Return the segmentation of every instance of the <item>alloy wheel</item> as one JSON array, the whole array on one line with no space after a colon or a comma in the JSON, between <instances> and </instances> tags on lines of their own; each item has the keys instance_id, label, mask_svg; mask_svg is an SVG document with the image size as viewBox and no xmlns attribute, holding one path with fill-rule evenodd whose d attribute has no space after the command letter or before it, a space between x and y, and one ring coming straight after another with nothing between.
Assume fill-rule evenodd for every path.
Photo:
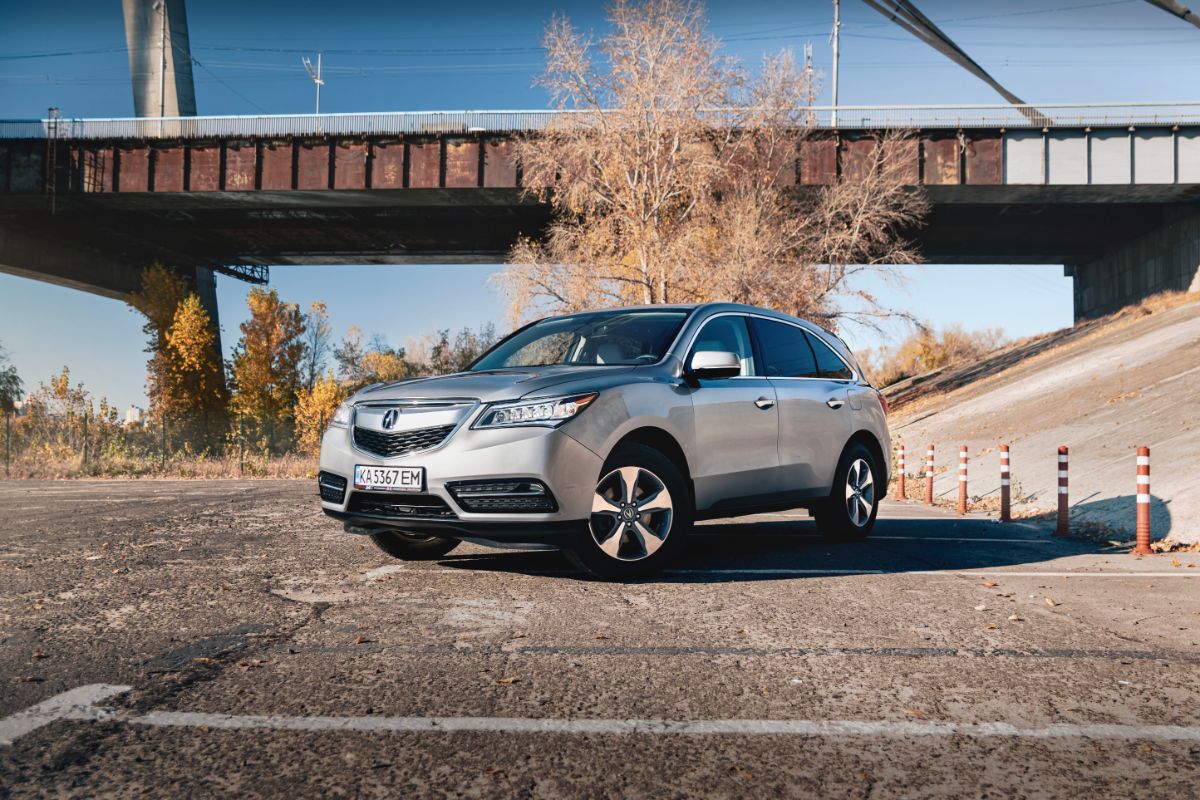
<instances>
[{"instance_id":1,"label":"alloy wheel","mask_svg":"<svg viewBox=\"0 0 1200 800\"><path fill-rule=\"evenodd\" d=\"M856 460L851 464L847 473L845 493L846 508L849 519L853 525L860 528L866 525L871 517L875 502L875 491L873 477L869 464L861 458Z\"/></svg>"},{"instance_id":2,"label":"alloy wheel","mask_svg":"<svg viewBox=\"0 0 1200 800\"><path fill-rule=\"evenodd\" d=\"M649 470L634 465L613 469L597 483L589 525L591 536L601 551L610 557L622 561L635 561L650 557L661 548L670 532L673 518L673 502L669 491L663 481Z\"/></svg>"}]
</instances>

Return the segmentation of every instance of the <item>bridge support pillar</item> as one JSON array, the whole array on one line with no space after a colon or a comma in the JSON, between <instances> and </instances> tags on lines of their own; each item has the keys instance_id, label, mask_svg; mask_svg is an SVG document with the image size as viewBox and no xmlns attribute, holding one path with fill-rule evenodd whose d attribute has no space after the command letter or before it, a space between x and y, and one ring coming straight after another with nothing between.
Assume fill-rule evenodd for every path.
<instances>
[{"instance_id":1,"label":"bridge support pillar","mask_svg":"<svg viewBox=\"0 0 1200 800\"><path fill-rule=\"evenodd\" d=\"M212 322L212 327L216 332L216 341L217 355L224 362L221 347L221 318L217 311L217 278L216 273L205 266L197 266L193 278L196 283L196 293L200 298L200 305L204 306L204 311L209 312L209 318Z\"/></svg>"},{"instance_id":2,"label":"bridge support pillar","mask_svg":"<svg viewBox=\"0 0 1200 800\"><path fill-rule=\"evenodd\" d=\"M1157 293L1172 290L1177 291L1200 292L1200 211L1180 215L1168 223L1089 262L1066 265L1065 273L1074 278L1074 314L1076 321L1105 315Z\"/></svg>"}]
</instances>

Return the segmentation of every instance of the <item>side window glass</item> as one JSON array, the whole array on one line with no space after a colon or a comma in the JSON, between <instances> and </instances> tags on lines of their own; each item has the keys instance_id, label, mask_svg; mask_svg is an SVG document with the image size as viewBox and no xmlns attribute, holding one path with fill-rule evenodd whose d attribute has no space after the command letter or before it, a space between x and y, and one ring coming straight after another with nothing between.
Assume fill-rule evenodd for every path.
<instances>
[{"instance_id":1,"label":"side window glass","mask_svg":"<svg viewBox=\"0 0 1200 800\"><path fill-rule=\"evenodd\" d=\"M692 348L692 352L732 352L738 356L742 365L740 376L752 376L756 374L751 342L745 318L740 316L727 315L716 318L706 323L700 331Z\"/></svg>"},{"instance_id":2,"label":"side window glass","mask_svg":"<svg viewBox=\"0 0 1200 800\"><path fill-rule=\"evenodd\" d=\"M818 369L821 377L833 379L849 379L853 377L852 371L831 348L817 337L809 335L811 345L816 357Z\"/></svg>"},{"instance_id":3,"label":"side window glass","mask_svg":"<svg viewBox=\"0 0 1200 800\"><path fill-rule=\"evenodd\" d=\"M804 331L793 325L756 318L753 321L764 363L766 377L817 377L818 373L816 361Z\"/></svg>"}]
</instances>

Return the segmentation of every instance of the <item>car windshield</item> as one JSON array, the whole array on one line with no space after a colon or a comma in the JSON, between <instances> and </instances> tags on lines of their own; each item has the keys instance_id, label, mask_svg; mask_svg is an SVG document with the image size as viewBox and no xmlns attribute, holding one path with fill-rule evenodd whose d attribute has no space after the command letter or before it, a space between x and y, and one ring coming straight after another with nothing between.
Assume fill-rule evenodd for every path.
<instances>
[{"instance_id":1,"label":"car windshield","mask_svg":"<svg viewBox=\"0 0 1200 800\"><path fill-rule=\"evenodd\" d=\"M515 332L500 342L471 365L470 372L512 368L555 365L632 365L653 363L660 360L680 329L688 314L686 310L663 310L645 309L582 313L541 320Z\"/></svg>"}]
</instances>

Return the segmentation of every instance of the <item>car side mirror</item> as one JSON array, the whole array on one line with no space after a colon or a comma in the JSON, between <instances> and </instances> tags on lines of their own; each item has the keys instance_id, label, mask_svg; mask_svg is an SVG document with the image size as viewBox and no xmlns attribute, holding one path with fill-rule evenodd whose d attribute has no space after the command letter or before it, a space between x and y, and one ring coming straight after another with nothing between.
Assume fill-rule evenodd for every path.
<instances>
[{"instance_id":1,"label":"car side mirror","mask_svg":"<svg viewBox=\"0 0 1200 800\"><path fill-rule=\"evenodd\" d=\"M720 351L700 351L692 354L689 367L689 373L697 378L709 379L734 377L741 374L742 367L741 360L738 355L732 352Z\"/></svg>"}]
</instances>

